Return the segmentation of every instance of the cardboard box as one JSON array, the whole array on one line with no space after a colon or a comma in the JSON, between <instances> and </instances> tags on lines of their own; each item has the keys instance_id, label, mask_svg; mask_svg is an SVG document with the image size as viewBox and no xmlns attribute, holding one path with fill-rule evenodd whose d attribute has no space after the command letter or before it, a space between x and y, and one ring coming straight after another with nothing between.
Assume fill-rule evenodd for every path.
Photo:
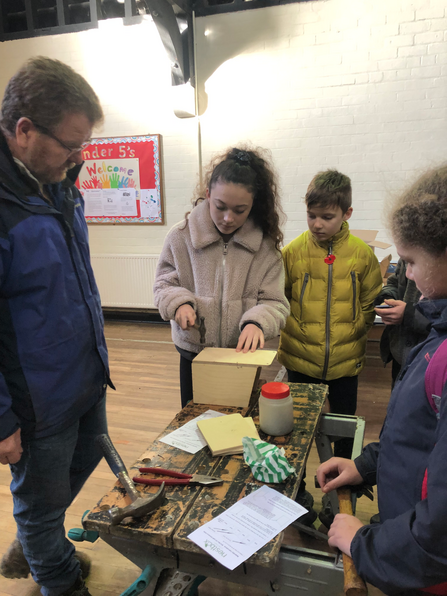
<instances>
[{"instance_id":1,"label":"cardboard box","mask_svg":"<svg viewBox=\"0 0 447 596\"><path fill-rule=\"evenodd\" d=\"M355 236L359 237L375 251L375 248L379 248L384 249L389 248L392 244L382 242L375 239L379 231L375 230L358 230L350 229L350 233Z\"/></svg>"},{"instance_id":2,"label":"cardboard box","mask_svg":"<svg viewBox=\"0 0 447 596\"><path fill-rule=\"evenodd\" d=\"M380 268L383 281L383 284L386 285L387 281L387 279L391 273L389 273L389 267L391 262L392 256L390 253L387 257L383 258L380 262Z\"/></svg>"},{"instance_id":3,"label":"cardboard box","mask_svg":"<svg viewBox=\"0 0 447 596\"><path fill-rule=\"evenodd\" d=\"M236 352L234 348L206 348L192 361L193 393L193 399L194 403L244 407L248 406L252 392L259 378L262 366L269 366L273 361L277 352L273 350L258 350L246 353Z\"/></svg>"}]
</instances>

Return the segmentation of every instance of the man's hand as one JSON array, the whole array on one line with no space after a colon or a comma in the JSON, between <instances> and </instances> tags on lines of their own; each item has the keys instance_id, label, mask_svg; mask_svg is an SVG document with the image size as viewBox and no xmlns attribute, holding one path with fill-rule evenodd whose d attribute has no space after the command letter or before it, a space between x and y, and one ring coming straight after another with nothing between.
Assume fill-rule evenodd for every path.
<instances>
[{"instance_id":1,"label":"man's hand","mask_svg":"<svg viewBox=\"0 0 447 596\"><path fill-rule=\"evenodd\" d=\"M383 302L393 307L388 309L375 308L375 312L382 318L382 322L386 325L399 325L403 320L406 304L404 301L391 299L387 299Z\"/></svg>"},{"instance_id":2,"label":"man's hand","mask_svg":"<svg viewBox=\"0 0 447 596\"><path fill-rule=\"evenodd\" d=\"M317 480L321 489L325 494L332 490L340 487L360 484L363 482L363 478L358 471L353 460L337 457L333 457L320 465L316 471Z\"/></svg>"},{"instance_id":3,"label":"man's hand","mask_svg":"<svg viewBox=\"0 0 447 596\"><path fill-rule=\"evenodd\" d=\"M357 532L364 524L357 518L351 515L345 514L337 514L329 530L328 535L329 539L328 542L330 546L336 547L349 556L351 556L351 544L354 537Z\"/></svg>"},{"instance_id":4,"label":"man's hand","mask_svg":"<svg viewBox=\"0 0 447 596\"><path fill-rule=\"evenodd\" d=\"M19 461L23 452L21 441L21 432L20 427L16 432L0 442L0 463L4 465L14 464Z\"/></svg>"},{"instance_id":5,"label":"man's hand","mask_svg":"<svg viewBox=\"0 0 447 596\"><path fill-rule=\"evenodd\" d=\"M258 347L262 349L264 346L264 336L263 332L260 328L253 324L250 323L245 326L240 335L238 343L236 348L236 352L241 352L246 353L250 350L251 352L255 352Z\"/></svg>"},{"instance_id":6,"label":"man's hand","mask_svg":"<svg viewBox=\"0 0 447 596\"><path fill-rule=\"evenodd\" d=\"M194 310L190 304L184 304L178 308L175 314L175 321L184 331L194 326L196 319L196 314Z\"/></svg>"}]
</instances>

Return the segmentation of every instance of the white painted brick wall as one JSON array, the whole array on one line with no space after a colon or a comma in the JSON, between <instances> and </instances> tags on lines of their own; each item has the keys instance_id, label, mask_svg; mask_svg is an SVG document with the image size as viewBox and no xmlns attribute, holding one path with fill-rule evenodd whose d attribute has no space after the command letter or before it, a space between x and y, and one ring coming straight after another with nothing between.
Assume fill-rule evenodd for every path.
<instances>
[{"instance_id":1,"label":"white painted brick wall","mask_svg":"<svg viewBox=\"0 0 447 596\"><path fill-rule=\"evenodd\" d=\"M287 217L286 241L306 229L303 199L309 181L317 171L331 167L340 169L352 178L354 202L353 227L379 229L379 239L388 240L382 207L418 173L447 158L447 12L444 0L318 0L197 19L198 78L208 95L208 108L201 118L203 156L205 163L215 151L244 140L270 149L280 178L283 203ZM81 33L0 43L0 90L22 62L32 55L43 54L64 60L85 75L100 95L107 116L103 136L156 133L163 136L163 164L166 226L90 226L93 253L152 253L160 250L167 230L187 211L198 172L197 119L180 120L173 114L169 65L154 25L149 22L131 27L110 27ZM377 251L379 258L390 251Z\"/></svg>"},{"instance_id":2,"label":"white painted brick wall","mask_svg":"<svg viewBox=\"0 0 447 596\"><path fill-rule=\"evenodd\" d=\"M114 136L158 133L162 135L162 163L164 178L165 216L166 225L93 225L89 226L92 253L158 253L161 249L167 230L183 217L189 206L190 192L195 183L198 166L197 143L197 124L195 119L181 120L173 114L169 63L153 23L149 21L137 26L122 27L119 20L104 29L87 31L80 33L13 41L0 44L0 89L4 88L8 79L26 59L34 55L45 55L65 61L86 77L100 97L105 113L105 124L99 136Z\"/></svg>"},{"instance_id":3,"label":"white painted brick wall","mask_svg":"<svg viewBox=\"0 0 447 596\"><path fill-rule=\"evenodd\" d=\"M285 236L288 241L307 228L302 200L311 177L322 168L335 167L351 176L354 193L354 214L352 220L353 227L379 229L379 239L388 240L382 208L413 176L445 159L447 152L447 27L445 2L438 0L394 0L391 7L386 0L368 1L332 0L328 2L314 1L258 11L250 19L256 21L256 36L267 30L290 42L272 57L268 48L252 56L252 60L263 59L264 73L252 69L253 64L244 52L223 65L213 51L213 30L240 49L244 44L243 39L234 38L233 23L237 19L246 37L248 17L241 13L198 20L199 65L205 70L213 72L206 82L210 106L202 119L205 154L210 153L221 146L247 139L271 149L281 177L283 201L288 217ZM225 128L218 122L221 114L225 114ZM206 28L211 32L206 38L200 35ZM379 257L390 252L378 250Z\"/></svg>"}]
</instances>

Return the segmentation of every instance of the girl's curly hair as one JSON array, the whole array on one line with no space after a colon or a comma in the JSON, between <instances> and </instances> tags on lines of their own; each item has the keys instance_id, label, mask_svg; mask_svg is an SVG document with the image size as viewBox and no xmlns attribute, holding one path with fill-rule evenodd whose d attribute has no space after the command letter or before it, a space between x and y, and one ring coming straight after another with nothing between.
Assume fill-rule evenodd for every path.
<instances>
[{"instance_id":1,"label":"girl's curly hair","mask_svg":"<svg viewBox=\"0 0 447 596\"><path fill-rule=\"evenodd\" d=\"M447 250L447 165L443 165L425 173L409 188L401 196L392 207L389 219L391 230L394 240L405 245L420 247L428 253L438 257Z\"/></svg>"},{"instance_id":2,"label":"girl's curly hair","mask_svg":"<svg viewBox=\"0 0 447 596\"><path fill-rule=\"evenodd\" d=\"M277 175L271 163L271 158L268 151L260 148L251 148L244 145L227 149L224 153L214 156L206 169L203 183L198 185L195 191L193 202L196 206L206 195L206 189L211 190L215 184L221 182L242 185L253 194L253 205L249 216L263 232L264 236L271 238L275 244L276 249L280 251L283 240L283 234L280 227L285 218L280 202Z\"/></svg>"}]
</instances>

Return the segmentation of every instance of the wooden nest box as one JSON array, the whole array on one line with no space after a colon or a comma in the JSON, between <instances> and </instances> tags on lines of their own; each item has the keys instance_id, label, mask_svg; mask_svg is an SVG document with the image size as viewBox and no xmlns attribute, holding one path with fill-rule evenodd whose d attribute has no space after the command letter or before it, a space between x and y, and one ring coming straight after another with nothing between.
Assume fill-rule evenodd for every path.
<instances>
[{"instance_id":1,"label":"wooden nest box","mask_svg":"<svg viewBox=\"0 0 447 596\"><path fill-rule=\"evenodd\" d=\"M193 395L194 403L244 407L248 406L253 391L257 386L262 366L269 366L273 361L276 355L276 351L270 350L259 350L247 353L237 352L232 348L206 348L192 361Z\"/></svg>"}]
</instances>

